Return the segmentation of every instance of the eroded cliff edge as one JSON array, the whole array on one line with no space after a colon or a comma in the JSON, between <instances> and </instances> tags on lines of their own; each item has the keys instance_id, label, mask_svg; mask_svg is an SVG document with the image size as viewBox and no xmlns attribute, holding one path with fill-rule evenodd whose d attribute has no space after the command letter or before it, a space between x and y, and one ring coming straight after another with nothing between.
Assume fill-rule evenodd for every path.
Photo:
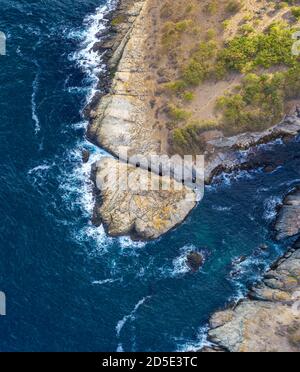
<instances>
[{"instance_id":1,"label":"eroded cliff edge","mask_svg":"<svg viewBox=\"0 0 300 372\"><path fill-rule=\"evenodd\" d=\"M285 256L275 263L265 275L261 283L252 288L249 294L249 298L243 301L234 308L219 312L212 316L210 323L211 329L209 333L210 340L225 350L232 352L300 352L300 239L299 237ZM289 238L299 235L300 231L299 221L300 217L300 190L296 189L287 195L279 212L276 224L277 239Z\"/></svg>"},{"instance_id":2,"label":"eroded cliff edge","mask_svg":"<svg viewBox=\"0 0 300 372\"><path fill-rule=\"evenodd\" d=\"M181 180L172 180L170 188L164 190L163 184L167 184L169 179L161 175L159 165L150 170L148 166L135 163L128 165L126 160L120 158L122 154L127 153L128 157L158 155L162 154L161 136L156 127L152 102L154 98L154 91L152 87L151 69L145 53L149 53L148 39L151 34L152 23L148 23L152 5L149 0L133 1L119 1L119 6L113 17L115 33L105 42L98 46L101 51L107 49L109 56L107 61L112 75L109 92L101 98L100 102L89 109L90 122L88 135L91 140L114 156L103 160L94 165L94 177L95 183L101 194L95 207L95 214L94 219L103 223L111 236L128 235L135 239L153 239L157 238L182 222L196 205L196 195L192 188L182 185ZM133 189L119 190L119 178L126 177L135 179L137 183L150 186L143 189ZM112 181L108 174L117 170L118 178ZM157 191L151 188L152 181L160 185Z\"/></svg>"},{"instance_id":3,"label":"eroded cliff edge","mask_svg":"<svg viewBox=\"0 0 300 372\"><path fill-rule=\"evenodd\" d=\"M215 127L198 122L196 131L182 118L189 117L182 109L174 110L174 102L183 102L182 92L177 93L175 98L167 93L173 78L182 71L178 67L178 50L160 56L163 52L160 47L166 31L166 25L174 17L170 24L175 26L175 37L182 38L176 30L187 27L190 21L180 21L179 14L182 10L182 2L176 0L172 9L156 0L121 0L112 20L112 32L109 38L95 45L95 49L106 53L106 60L110 69L110 83L105 86L107 93L99 101L89 106L90 123L88 135L91 140L114 156L115 160L110 161L110 167L125 152L130 156L142 155L149 158L152 154L161 155L173 155L171 136L178 130L192 136L194 142L180 148L183 152L186 146L194 155L196 142L198 154L205 154L205 170L204 179L206 183L211 182L214 176L224 171L230 171L240 168L256 167L264 164L262 159L255 161L256 149L260 145L280 138L286 141L293 139L300 131L299 111L294 101L289 107L290 114L285 117L280 124L258 131L240 133L230 136L223 129L221 124ZM128 234L141 239L156 238L181 223L197 203L196 196L193 203L185 205L184 213L173 213L183 206L183 199L174 198L171 189L168 194L155 191L157 202L163 196L171 207L169 215L157 204L157 211L164 223L154 232L155 225L151 219L151 213L143 213L146 205L150 205L154 195L152 191L142 193L143 203L130 212L120 209L119 205L126 204L126 200L138 196L135 190L125 190L117 199L107 198L108 194L103 192L95 209L96 219L103 221L109 233L116 235ZM245 8L240 8L229 17L234 24L247 12L261 12L261 22L270 25L273 19L281 19L289 11L275 10L271 16L264 10L265 2L245 1ZM202 91L212 90L220 94L218 87L222 85L222 92L241 81L241 76L236 80L229 76L220 82L208 81L194 88L196 97ZM133 168L138 164L140 178L144 178L146 184L149 171L161 177L162 161L145 167L135 161L130 161ZM219 13L209 21L206 14L204 30L218 22L221 18L228 15L227 9L228 1L221 1ZM147 220L146 225L151 226L151 233L146 233L139 229L124 229L123 224L117 222L123 220L126 226L139 226L139 217L134 218L134 213L138 216L143 214ZM196 16L195 21L202 22L203 14L214 1L205 1L202 6L192 0ZM195 110L194 114L202 120L205 116L202 108L212 103L196 100L192 105L184 101L185 106L191 105ZM106 171L99 163L94 173L103 178L101 174ZM193 178L184 185L193 193ZM167 127L171 124L178 127L175 132ZM193 174L202 174L202 170L195 168ZM232 38L237 32L236 27L232 27ZM200 33L196 38L206 38ZM186 97L192 92L184 92ZM176 24L176 11L179 17ZM178 184L183 181L177 178ZM189 45L190 49L196 47ZM187 36L190 31L186 30Z\"/></svg>"}]
</instances>

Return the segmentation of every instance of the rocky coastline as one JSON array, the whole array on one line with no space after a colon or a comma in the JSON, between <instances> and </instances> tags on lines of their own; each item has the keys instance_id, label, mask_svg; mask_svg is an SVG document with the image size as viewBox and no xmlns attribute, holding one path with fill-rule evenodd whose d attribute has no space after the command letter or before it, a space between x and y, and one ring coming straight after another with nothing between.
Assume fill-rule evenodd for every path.
<instances>
[{"instance_id":1,"label":"rocky coastline","mask_svg":"<svg viewBox=\"0 0 300 372\"><path fill-rule=\"evenodd\" d=\"M181 181L173 176L172 187L164 191L119 190L113 182L118 182L125 174L129 174L136 183L141 180L148 185L150 174L160 185L168 181L160 173L161 163L145 167L134 159L134 155L139 154L149 157L153 154L162 155L166 153L166 148L161 138L159 129L155 125L155 113L152 109L155 94L151 81L151 69L145 62L144 54L146 47L152 49L147 36L151 25L148 21L152 11L151 2L147 0L120 0L116 10L109 15L111 26L106 35L94 45L94 50L104 54L104 60L108 67L107 75L98 85L102 93L98 93L86 109L86 114L89 119L88 138L92 142L108 151L113 157L105 159L93 165L92 177L95 184L95 205L93 223L104 225L108 233L113 236L127 235L136 240L145 240L156 239L182 223L197 203L192 183L186 185L179 191L175 189ZM225 351L236 352L259 351L288 351L292 352L300 350L300 318L294 307L300 288L300 239L296 239L300 232L300 192L298 188L287 195L279 211L275 227L277 240L294 238L293 245L284 256L277 261L265 275L260 283L254 286L249 293L248 297L233 308L219 312L212 316L210 323L209 339L214 345L202 351ZM282 122L263 132L245 133L226 138L221 131L213 130L205 132L206 148L204 182L209 185L218 174L235 170L262 167L268 172L276 168L276 164L262 156L259 150L262 145L278 140L286 143L298 137L300 132L300 110L296 105ZM122 151L133 157L133 161L125 161L119 156ZM111 181L110 173L118 173L118 178Z\"/></svg>"},{"instance_id":2,"label":"rocky coastline","mask_svg":"<svg viewBox=\"0 0 300 372\"><path fill-rule=\"evenodd\" d=\"M131 167L138 169L139 179L146 183L150 173L160 178L162 184L167 181L161 173L164 163L160 159L156 164L149 160L145 166L135 158L140 154L149 159L154 154L159 156L168 154L160 130L155 124L155 112L152 107L156 97L152 82L151 64L144 54L154 46L155 38L149 40L149 34L155 22L155 11L149 0L120 0L117 9L110 16L112 26L107 35L94 46L94 50L105 53L105 60L109 69L106 79L101 84L102 94L97 94L85 111L90 120L87 135L91 142L105 149L114 157L110 160L103 163L127 172L129 168L121 166L125 162L120 154L127 153ZM180 198L170 190L167 194L161 191L148 191L138 192L131 190L118 194L118 198L112 198L111 193L101 192L97 178L104 180L103 174L107 172L102 163L94 164L94 181L99 197L95 207L95 220L103 222L108 233L114 236L129 235L134 238L144 240L157 238L182 223L196 205L197 200L192 179L186 181ZM211 183L216 176L223 172L230 172L234 170L253 168L261 166L269 166L262 157L256 158L256 150L261 145L280 139L286 142L298 136L300 132L300 117L298 108L290 114L281 123L263 132L246 133L226 138L221 131L212 130L205 133L206 146L204 176L202 176L203 169L194 168L192 173L203 178L206 184ZM150 219L154 217L150 211L153 201L160 223L156 224ZM142 199L141 203L130 204L131 209L128 213L128 199ZM167 211L158 201L163 197L170 207ZM184 193L189 192L191 202L184 205ZM135 216L144 216L144 224L150 229L140 228L140 218ZM183 181L171 173L174 182L179 184ZM171 161L171 169L177 165ZM126 204L126 208L118 207Z\"/></svg>"},{"instance_id":3,"label":"rocky coastline","mask_svg":"<svg viewBox=\"0 0 300 372\"><path fill-rule=\"evenodd\" d=\"M261 282L254 286L248 294L248 298L242 301L234 307L214 314L210 321L209 339L215 346L202 350L206 351L255 352L300 352L300 346L300 228L299 224L300 216L300 189L298 188L288 193L278 213L275 229L277 240L293 238L294 242L286 254L277 261L264 276Z\"/></svg>"}]
</instances>

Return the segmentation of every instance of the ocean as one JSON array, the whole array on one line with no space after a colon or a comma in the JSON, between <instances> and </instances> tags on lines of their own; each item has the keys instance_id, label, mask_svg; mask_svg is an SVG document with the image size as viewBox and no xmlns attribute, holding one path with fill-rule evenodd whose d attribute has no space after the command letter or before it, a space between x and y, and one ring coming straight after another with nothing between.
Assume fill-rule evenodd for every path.
<instances>
[{"instance_id":1,"label":"ocean","mask_svg":"<svg viewBox=\"0 0 300 372\"><path fill-rule=\"evenodd\" d=\"M109 238L103 228L93 227L90 221L93 205L92 187L89 177L91 164L106 153L88 142L85 137L86 122L83 117L82 110L95 91L97 76L101 79L105 70L101 56L90 52L97 31L106 29L105 13L114 6L114 1L96 0L0 0L0 30L7 36L7 56L0 56L0 209L0 290L6 294L7 315L0 317L0 351L180 351L195 350L207 343L206 332L209 318L212 313L243 297L251 285L257 280L273 261L283 253L288 243L282 244L274 241L272 231L276 210L286 192L300 182L299 141L289 144L275 143L264 150L285 162L272 173L267 174L261 169L220 176L213 185L206 188L204 199L181 226L154 242L143 243L133 242L128 238ZM190 273L185 261L186 255L191 249L204 253L206 263L198 273ZM82 164L80 151L86 147L92 154L88 164ZM262 244L268 244L268 250L260 250ZM246 260L238 264L240 256L245 256Z\"/></svg>"}]
</instances>

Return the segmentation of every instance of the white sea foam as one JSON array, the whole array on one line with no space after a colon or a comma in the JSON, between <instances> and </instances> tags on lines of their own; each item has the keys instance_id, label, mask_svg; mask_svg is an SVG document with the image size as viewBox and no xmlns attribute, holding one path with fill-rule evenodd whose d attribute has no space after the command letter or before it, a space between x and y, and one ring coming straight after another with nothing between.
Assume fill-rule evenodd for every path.
<instances>
[{"instance_id":1,"label":"white sea foam","mask_svg":"<svg viewBox=\"0 0 300 372\"><path fill-rule=\"evenodd\" d=\"M71 125L71 126L73 129L78 130L86 129L87 125L87 121L81 121L79 122Z\"/></svg>"},{"instance_id":2,"label":"white sea foam","mask_svg":"<svg viewBox=\"0 0 300 372\"><path fill-rule=\"evenodd\" d=\"M212 209L218 211L222 212L225 211L231 211L232 209L232 207L227 207L223 206L225 207L219 206L213 206Z\"/></svg>"},{"instance_id":3,"label":"white sea foam","mask_svg":"<svg viewBox=\"0 0 300 372\"><path fill-rule=\"evenodd\" d=\"M173 261L173 268L169 269L163 271L169 276L174 277L181 276L190 272L191 270L187 262L187 255L192 251L197 251L200 253L204 253L200 251L193 245L186 245L180 249L180 254Z\"/></svg>"},{"instance_id":4,"label":"white sea foam","mask_svg":"<svg viewBox=\"0 0 300 372\"><path fill-rule=\"evenodd\" d=\"M120 278L117 278L119 279L109 279L94 281L91 283L94 285L99 285L112 284L118 282L120 282L124 279Z\"/></svg>"},{"instance_id":5,"label":"white sea foam","mask_svg":"<svg viewBox=\"0 0 300 372\"><path fill-rule=\"evenodd\" d=\"M96 93L99 80L106 70L106 67L103 62L103 54L93 51L93 47L99 40L99 34L104 33L108 24L107 15L116 8L118 0L108 0L106 4L97 8L94 14L87 16L84 20L84 30L70 30L67 37L73 40L80 40L80 48L69 56L69 59L74 62L84 73L86 77L84 87L67 87L68 79L65 84L66 89L73 94L86 92L86 104L89 103ZM71 174L66 174L66 181L63 185L64 191L67 199L70 194L78 194L76 204L80 204L86 216L91 216L94 206L93 185L90 179L91 165L105 156L110 156L109 154L85 140L78 143L76 150L70 156L78 165ZM79 240L84 241L91 239L95 240L98 247L99 253L105 252L107 248L117 241L122 250L130 248L137 249L145 247L145 243L137 242L133 242L129 237L112 239L107 236L103 227L88 226L80 231L76 231L76 236ZM81 161L81 150L86 147L91 153L89 161L83 165ZM78 130L86 129L88 124L86 120L80 122L72 125L73 129Z\"/></svg>"},{"instance_id":6,"label":"white sea foam","mask_svg":"<svg viewBox=\"0 0 300 372\"><path fill-rule=\"evenodd\" d=\"M268 222L272 222L275 218L277 214L277 208L281 203L281 198L277 196L271 196L271 197L264 201L264 213L263 218Z\"/></svg>"},{"instance_id":7,"label":"white sea foam","mask_svg":"<svg viewBox=\"0 0 300 372\"><path fill-rule=\"evenodd\" d=\"M38 117L37 108L36 98L39 86L39 78L40 76L39 71L36 75L32 85L32 90L33 88L31 99L32 117L32 119L35 125L35 134L36 134L40 131L41 127L40 126L40 122Z\"/></svg>"},{"instance_id":8,"label":"white sea foam","mask_svg":"<svg viewBox=\"0 0 300 372\"><path fill-rule=\"evenodd\" d=\"M121 352L119 353L124 352L123 345L120 343L117 348L117 352Z\"/></svg>"},{"instance_id":9,"label":"white sea foam","mask_svg":"<svg viewBox=\"0 0 300 372\"><path fill-rule=\"evenodd\" d=\"M120 237L119 239L119 243L122 249L134 248L136 249L140 248L144 248L146 245L146 243L144 242L139 241L135 242L130 239L130 237Z\"/></svg>"},{"instance_id":10,"label":"white sea foam","mask_svg":"<svg viewBox=\"0 0 300 372\"><path fill-rule=\"evenodd\" d=\"M212 343L208 340L208 336L209 326L207 325L198 329L197 338L197 340L193 341L177 339L176 340L179 345L177 347L176 352L197 352L203 348L212 346Z\"/></svg>"},{"instance_id":11,"label":"white sea foam","mask_svg":"<svg viewBox=\"0 0 300 372\"><path fill-rule=\"evenodd\" d=\"M189 272L190 270L190 269L187 264L187 258L186 253L182 253L182 254L173 260L173 267L172 276L176 276L185 274Z\"/></svg>"},{"instance_id":12,"label":"white sea foam","mask_svg":"<svg viewBox=\"0 0 300 372\"><path fill-rule=\"evenodd\" d=\"M252 283L256 282L269 267L268 261L262 259L263 252L262 250L261 255L256 256L252 255L245 259L244 261L240 262L240 260L237 256L232 262L232 270L230 273L231 278L231 282L235 288L235 292L233 296L228 300L235 303L243 299L244 299L249 290L246 283L252 282Z\"/></svg>"},{"instance_id":13,"label":"white sea foam","mask_svg":"<svg viewBox=\"0 0 300 372\"><path fill-rule=\"evenodd\" d=\"M300 181L300 179L296 179L288 182L281 183L280 186L285 186L289 187L299 185Z\"/></svg>"},{"instance_id":14,"label":"white sea foam","mask_svg":"<svg viewBox=\"0 0 300 372\"><path fill-rule=\"evenodd\" d=\"M128 321L133 321L135 320L135 316L138 310L147 300L151 298L151 296L146 296L148 297L145 297L136 304L132 312L129 314L125 316L117 323L116 328L117 337L119 338L122 330L125 325Z\"/></svg>"},{"instance_id":15,"label":"white sea foam","mask_svg":"<svg viewBox=\"0 0 300 372\"><path fill-rule=\"evenodd\" d=\"M90 78L91 88L87 98L88 102L92 98L95 93L99 75L104 72L106 67L103 63L103 56L96 51L93 51L93 46L99 41L98 34L106 30L107 26L107 14L115 8L117 4L117 0L108 0L106 4L97 8L95 13L86 17L84 20L84 24L85 28L81 36L82 41L80 50L71 55L70 59L76 62L78 65L86 74ZM70 38L80 37L77 31L72 31L69 35Z\"/></svg>"},{"instance_id":16,"label":"white sea foam","mask_svg":"<svg viewBox=\"0 0 300 372\"><path fill-rule=\"evenodd\" d=\"M104 32L107 27L107 14L115 8L118 0L109 0L106 4L97 8L94 14L87 16L83 21L84 30L73 30L69 32L67 37L73 40L80 41L80 49L68 57L85 73L86 77L84 82L85 86L67 88L68 80L65 85L67 90L72 94L76 94L84 92L86 95L86 104L88 104L96 92L99 78L105 71L105 67L103 63L103 56L97 52L93 51L93 46L99 39L99 33ZM72 195L76 195L76 201L72 203L80 206L87 218L92 215L94 206L93 185L90 179L91 167L93 163L108 155L106 152L93 145L84 139L83 141L79 142L76 148L68 157L78 164L73 170L73 172L64 175L65 179L62 183L63 193L66 199ZM87 241L91 239L96 242L97 250L96 254L102 254L106 252L108 247L113 244L114 239L108 237L104 230L103 226L97 227L91 225L87 225L80 231L75 232L76 239L80 241ZM88 162L83 164L81 160L83 147L90 151L90 158ZM85 119L79 123L72 125L75 130L87 129L88 122Z\"/></svg>"},{"instance_id":17,"label":"white sea foam","mask_svg":"<svg viewBox=\"0 0 300 372\"><path fill-rule=\"evenodd\" d=\"M258 173L262 170L258 169L254 169L256 170L238 170L228 173L224 172L214 178L213 182L209 185L206 186L207 191L215 192L219 191L221 187L226 187L224 188L231 187L235 182L239 182L241 180L249 179L249 180L253 179L256 175Z\"/></svg>"},{"instance_id":18,"label":"white sea foam","mask_svg":"<svg viewBox=\"0 0 300 372\"><path fill-rule=\"evenodd\" d=\"M116 330L117 338L121 338L120 337L122 330L128 321L132 321L131 322L135 320L135 316L140 307L149 299L152 297L150 296L146 296L136 304L133 310L130 314L126 315L118 322L116 326ZM117 352L123 352L123 346L120 342L117 347Z\"/></svg>"},{"instance_id":19,"label":"white sea foam","mask_svg":"<svg viewBox=\"0 0 300 372\"><path fill-rule=\"evenodd\" d=\"M28 173L30 175L35 173L38 172L49 170L51 166L46 164L42 164L42 165L37 166L29 170Z\"/></svg>"},{"instance_id":20,"label":"white sea foam","mask_svg":"<svg viewBox=\"0 0 300 372\"><path fill-rule=\"evenodd\" d=\"M31 169L27 172L27 175L32 185L41 193L44 186L47 181L47 178L49 174L49 170L53 168L55 166L55 162L51 163L45 162L44 163L37 166Z\"/></svg>"}]
</instances>

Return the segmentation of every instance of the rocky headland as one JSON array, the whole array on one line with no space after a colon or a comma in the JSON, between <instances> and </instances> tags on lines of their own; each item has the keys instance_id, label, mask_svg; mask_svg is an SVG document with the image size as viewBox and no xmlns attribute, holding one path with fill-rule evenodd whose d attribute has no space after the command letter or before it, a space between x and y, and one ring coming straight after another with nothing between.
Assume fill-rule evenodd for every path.
<instances>
[{"instance_id":1,"label":"rocky headland","mask_svg":"<svg viewBox=\"0 0 300 372\"><path fill-rule=\"evenodd\" d=\"M111 28L109 34L95 45L93 49L105 54L105 60L110 68L107 78L100 86L105 94L96 97L86 110L90 119L88 134L90 140L114 156L94 166L94 179L108 180L103 175L110 169L118 168L119 172L128 172L128 168L147 184L149 173L156 175L162 185L169 181L161 171L167 161L171 169L176 168L177 160L150 160L152 155L196 154L205 155L205 170L193 167L190 179L185 179L181 192L173 190L139 190L127 189L116 193L104 191L103 186L106 182L95 182L99 195L95 208L95 220L103 222L111 235L130 235L136 239L154 239L167 232L182 222L197 203L194 181L209 183L221 172L228 172L236 169L266 166L262 157L256 159L256 150L263 144L279 139L286 142L296 137L300 132L300 117L295 100L289 99L280 113L267 112L273 119L262 127L256 123L264 122L264 113L249 103L244 108L240 107L238 112L247 111L247 118L238 116L234 122L228 123L229 112L225 111L223 119L213 108L212 101L217 105L217 99L239 87L245 74L237 71L233 77L231 72L218 81L212 70L204 76L201 82L188 81L188 70L193 78L197 75L190 64L197 61L200 71L209 64L216 65L218 60L203 61L202 48L211 44L201 44L201 50L194 56L199 40L206 40L211 26L216 27L216 50L220 49L220 53L230 38L238 37L240 31L237 26L243 17L250 12L255 22L261 22L261 32L267 32L267 26L290 15L290 9L281 10L276 8L277 1L272 2L273 12L267 13L265 1L246 1L244 7L238 2L220 1L219 9L215 10L216 1L206 1L201 4L192 0L190 6L184 8L182 2L173 0L171 7L156 0L121 0L116 11L111 16ZM183 183L182 177L171 171L173 183L178 186ZM220 29L221 20L231 22L232 26L225 33ZM268 101L270 97L263 97L263 92L257 92L255 99ZM197 24L203 24L204 31L195 27L191 33L192 20ZM210 119L215 120L213 126L203 111L204 106ZM180 104L190 108L191 112L175 106ZM144 163L139 161L139 154L149 160ZM172 90L177 85L183 88L174 94ZM179 65L181 54L186 69ZM238 122L245 123L239 128L234 128ZM190 195L186 203L186 193ZM251 123L252 131L247 130ZM252 117L253 112L259 117ZM123 158L124 153L130 158ZM234 110L231 115L237 115Z\"/></svg>"},{"instance_id":2,"label":"rocky headland","mask_svg":"<svg viewBox=\"0 0 300 372\"><path fill-rule=\"evenodd\" d=\"M300 352L300 237L284 256L278 260L264 276L263 280L252 288L247 299L243 301L233 308L219 312L212 316L210 323L209 339L215 344L217 348L209 348L203 351L223 350L233 352ZM300 190L296 189L287 195L279 211L276 223L277 239L297 237L300 233L299 221L300 217Z\"/></svg>"}]
</instances>

